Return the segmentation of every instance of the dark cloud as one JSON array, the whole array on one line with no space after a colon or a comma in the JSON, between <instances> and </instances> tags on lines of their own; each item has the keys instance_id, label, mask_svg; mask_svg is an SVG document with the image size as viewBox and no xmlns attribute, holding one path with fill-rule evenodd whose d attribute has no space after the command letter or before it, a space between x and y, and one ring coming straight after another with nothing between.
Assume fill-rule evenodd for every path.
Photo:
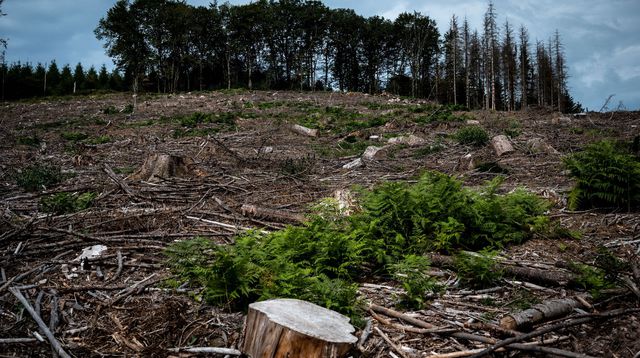
<instances>
[{"instance_id":1,"label":"dark cloud","mask_svg":"<svg viewBox=\"0 0 640 358\"><path fill-rule=\"evenodd\" d=\"M506 19L516 28L523 24L529 29L532 43L537 39L547 41L556 29L560 30L568 63L570 77L569 85L575 98L591 109L598 109L609 94L616 94L616 101L622 101L628 109L640 109L640 90L636 84L640 78L640 0L504 0L495 2L501 26ZM59 64L82 62L86 66L93 65L97 67L104 63L112 67L112 61L105 55L101 43L95 39L93 32L99 20L115 2L115 0L6 0L3 5L3 11L9 15L0 19L0 37L8 37L7 61L48 62L55 58ZM484 0L463 0L459 1L443 0L404 0L390 1L368 0L325 0L325 5L334 8L351 8L365 16L379 15L392 19L404 11L419 11L435 19L442 32L447 27L452 14L468 19L472 27L480 28L488 2ZM208 6L211 0L187 0L189 4ZM250 1L234 0L232 4L248 3Z\"/></svg>"}]
</instances>

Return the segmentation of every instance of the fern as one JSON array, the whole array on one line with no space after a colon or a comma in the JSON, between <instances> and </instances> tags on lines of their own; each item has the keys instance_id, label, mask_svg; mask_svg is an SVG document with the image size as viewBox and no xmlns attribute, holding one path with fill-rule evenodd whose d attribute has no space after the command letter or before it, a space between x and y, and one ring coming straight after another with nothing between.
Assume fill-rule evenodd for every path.
<instances>
[{"instance_id":1,"label":"fern","mask_svg":"<svg viewBox=\"0 0 640 358\"><path fill-rule=\"evenodd\" d=\"M199 238L174 244L166 251L171 265L180 280L192 282L204 286L203 299L232 308L244 308L249 302L275 297L290 297L304 299L356 317L359 311L356 297L357 281L373 274L391 275L401 281L407 292L407 302L420 307L425 291L436 289L427 273L428 263L422 256L432 250L451 251L461 249L495 248L528 239L546 227L547 221L543 214L548 205L540 198L523 190L518 190L505 195L496 194L502 179L493 180L480 192L463 187L461 182L444 174L428 171L415 184L399 183L385 183L371 190L361 192L361 210L349 217L343 216L335 201L325 200L314 207L308 221L300 226L293 226L268 234L247 232L237 237L234 246L218 246L206 239Z\"/></svg>"},{"instance_id":2,"label":"fern","mask_svg":"<svg viewBox=\"0 0 640 358\"><path fill-rule=\"evenodd\" d=\"M583 152L577 153L565 159L565 165L575 179L576 183L570 193L568 200L569 208L573 210L589 208L614 207L629 210L640 206L640 160L611 141L601 141L588 146Z\"/></svg>"}]
</instances>

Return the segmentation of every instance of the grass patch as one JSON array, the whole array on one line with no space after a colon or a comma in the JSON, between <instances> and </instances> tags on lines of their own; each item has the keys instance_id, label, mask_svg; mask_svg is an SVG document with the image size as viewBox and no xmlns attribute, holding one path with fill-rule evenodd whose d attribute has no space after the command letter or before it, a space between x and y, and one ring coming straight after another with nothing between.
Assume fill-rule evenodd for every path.
<instances>
[{"instance_id":1,"label":"grass patch","mask_svg":"<svg viewBox=\"0 0 640 358\"><path fill-rule=\"evenodd\" d=\"M121 109L119 109L114 106L109 106L102 109L102 113L106 115L113 115L121 113L128 114L129 114L133 113L134 107L132 104L127 105Z\"/></svg>"},{"instance_id":2,"label":"grass patch","mask_svg":"<svg viewBox=\"0 0 640 358\"><path fill-rule=\"evenodd\" d=\"M110 143L112 140L112 138L110 136L106 135L100 135L102 136L95 137L88 140L87 141L88 144L93 144L93 145Z\"/></svg>"}]
</instances>

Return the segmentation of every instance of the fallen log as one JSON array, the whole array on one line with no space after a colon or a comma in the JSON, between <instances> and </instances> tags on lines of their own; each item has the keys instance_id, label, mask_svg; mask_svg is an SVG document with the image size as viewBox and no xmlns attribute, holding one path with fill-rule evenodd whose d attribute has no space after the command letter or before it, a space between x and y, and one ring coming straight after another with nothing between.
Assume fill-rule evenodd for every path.
<instances>
[{"instance_id":1,"label":"fallen log","mask_svg":"<svg viewBox=\"0 0 640 358\"><path fill-rule=\"evenodd\" d=\"M293 299L275 299L250 304L245 324L243 352L253 358L271 357L276 358L292 357L325 358L337 358L344 357L350 352L357 340L353 333L355 329L349 322L349 318L335 312L305 301Z\"/></svg>"},{"instance_id":2,"label":"fallen log","mask_svg":"<svg viewBox=\"0 0 640 358\"><path fill-rule=\"evenodd\" d=\"M291 130L299 134L308 136L313 137L317 137L318 133L318 129L313 129L296 124L295 124L291 126Z\"/></svg>"},{"instance_id":3,"label":"fallen log","mask_svg":"<svg viewBox=\"0 0 640 358\"><path fill-rule=\"evenodd\" d=\"M565 286L576 279L576 275L570 272L554 270L555 271L509 265L498 263L497 265L497 269L504 271L505 275L516 277L536 282L558 286ZM452 256L448 256L436 254L430 254L428 257L432 265L439 267L455 268L454 258Z\"/></svg>"},{"instance_id":4,"label":"fallen log","mask_svg":"<svg viewBox=\"0 0 640 358\"><path fill-rule=\"evenodd\" d=\"M513 346L515 342L519 342L544 335L544 334L555 331L559 329L571 327L592 321L598 319L605 319L628 314L640 312L640 308L633 308L629 309L618 309L602 313L594 314L586 314L577 316L570 320L565 321L542 328L536 330L522 335L503 340L470 357L479 358L490 354L497 349L505 346L509 347ZM574 353L573 357L587 357L584 355L580 355L578 356Z\"/></svg>"},{"instance_id":5,"label":"fallen log","mask_svg":"<svg viewBox=\"0 0 640 358\"><path fill-rule=\"evenodd\" d=\"M297 223L301 223L305 221L304 216L300 214L288 212L285 211L259 207L255 205L243 204L241 208L241 213L246 216L249 216L262 219L266 219L271 220L276 222Z\"/></svg>"},{"instance_id":6,"label":"fallen log","mask_svg":"<svg viewBox=\"0 0 640 358\"><path fill-rule=\"evenodd\" d=\"M530 308L513 314L510 314L502 318L500 322L500 327L508 330L529 329L534 325L539 323L564 316L570 314L576 308L582 307L582 304L577 300L570 298L564 298L560 299L553 299L537 304Z\"/></svg>"}]
</instances>

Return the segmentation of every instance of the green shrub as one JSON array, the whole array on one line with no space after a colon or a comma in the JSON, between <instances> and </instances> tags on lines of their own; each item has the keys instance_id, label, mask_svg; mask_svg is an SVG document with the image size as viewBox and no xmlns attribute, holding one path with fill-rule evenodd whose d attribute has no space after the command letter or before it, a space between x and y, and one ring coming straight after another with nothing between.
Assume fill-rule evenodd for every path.
<instances>
[{"instance_id":1,"label":"green shrub","mask_svg":"<svg viewBox=\"0 0 640 358\"><path fill-rule=\"evenodd\" d=\"M420 305L425 291L434 289L433 283L425 273L429 263L420 256L434 249L446 249L497 247L526 240L546 227L547 219L542 215L548 206L543 200L520 189L506 195L495 194L500 181L496 179L479 192L464 188L460 182L444 174L425 173L413 186L406 183L385 183L370 191L361 191L361 211L345 218L333 200L325 200L315 207L308 221L303 224L267 234L248 232L237 237L233 246L218 246L206 239L199 238L171 245L167 250L171 266L180 279L193 281L206 287L202 296L209 301L235 308L241 308L256 300L274 297L294 297L308 300L344 313L357 317L356 281L371 274L389 274L401 280L406 290L409 303Z\"/></svg>"},{"instance_id":2,"label":"green shrub","mask_svg":"<svg viewBox=\"0 0 640 358\"><path fill-rule=\"evenodd\" d=\"M458 277L464 284L479 288L488 287L497 283L503 277L503 271L499 269L496 260L497 252L489 249L484 249L479 252L460 251L455 257L454 261Z\"/></svg>"},{"instance_id":3,"label":"green shrub","mask_svg":"<svg viewBox=\"0 0 640 358\"><path fill-rule=\"evenodd\" d=\"M481 127L477 126L468 126L460 129L456 132L455 137L460 144L477 146L478 147L483 146L487 144L489 140L489 136L487 132Z\"/></svg>"},{"instance_id":4,"label":"green shrub","mask_svg":"<svg viewBox=\"0 0 640 358\"><path fill-rule=\"evenodd\" d=\"M96 193L91 192L87 192L80 194L74 193L62 192L41 198L40 203L40 210L44 212L58 215L72 213L86 209L90 207L97 196Z\"/></svg>"},{"instance_id":5,"label":"green shrub","mask_svg":"<svg viewBox=\"0 0 640 358\"><path fill-rule=\"evenodd\" d=\"M611 141L601 141L587 146L584 151L571 155L564 160L564 164L576 180L576 182L569 195L568 205L571 210L591 208L614 207L629 210L640 206L640 160Z\"/></svg>"},{"instance_id":6,"label":"green shrub","mask_svg":"<svg viewBox=\"0 0 640 358\"><path fill-rule=\"evenodd\" d=\"M175 120L179 122L181 126L186 127L193 128L200 124L219 124L231 126L235 126L235 118L239 116L239 114L235 112L226 112L218 114L209 113L207 114L199 112L196 112L190 115L176 117Z\"/></svg>"},{"instance_id":7,"label":"green shrub","mask_svg":"<svg viewBox=\"0 0 640 358\"><path fill-rule=\"evenodd\" d=\"M106 135L100 135L102 136L95 137L88 141L89 144L103 144L108 143L112 141L112 139L110 136Z\"/></svg>"},{"instance_id":8,"label":"green shrub","mask_svg":"<svg viewBox=\"0 0 640 358\"><path fill-rule=\"evenodd\" d=\"M39 146L41 142L41 139L35 134L28 136L20 135L16 137L16 144L19 145L25 145L35 147Z\"/></svg>"},{"instance_id":9,"label":"green shrub","mask_svg":"<svg viewBox=\"0 0 640 358\"><path fill-rule=\"evenodd\" d=\"M72 131L70 132L63 132L61 133L61 137L66 140L73 141L75 142L84 140L88 138L89 137L87 133L81 132L76 132Z\"/></svg>"},{"instance_id":10,"label":"green shrub","mask_svg":"<svg viewBox=\"0 0 640 358\"><path fill-rule=\"evenodd\" d=\"M423 308L425 301L425 296L427 292L434 292L440 290L436 280L428 274L430 267L430 262L425 256L407 255L401 260L390 265L388 269L392 274L395 279L402 283L402 285L406 292L406 302L409 307L416 308Z\"/></svg>"},{"instance_id":11,"label":"green shrub","mask_svg":"<svg viewBox=\"0 0 640 358\"><path fill-rule=\"evenodd\" d=\"M515 119L510 119L507 126L503 131L505 135L511 138L515 138L521 135L522 131L522 127L519 121Z\"/></svg>"},{"instance_id":12,"label":"green shrub","mask_svg":"<svg viewBox=\"0 0 640 358\"><path fill-rule=\"evenodd\" d=\"M119 113L119 111L114 107L116 106L109 106L102 109L102 113L107 115L111 115Z\"/></svg>"},{"instance_id":13,"label":"green shrub","mask_svg":"<svg viewBox=\"0 0 640 358\"><path fill-rule=\"evenodd\" d=\"M36 164L37 165L30 166L23 169L16 175L15 179L17 185L27 191L35 191L52 186L62 181L64 177L59 168L53 166Z\"/></svg>"}]
</instances>

